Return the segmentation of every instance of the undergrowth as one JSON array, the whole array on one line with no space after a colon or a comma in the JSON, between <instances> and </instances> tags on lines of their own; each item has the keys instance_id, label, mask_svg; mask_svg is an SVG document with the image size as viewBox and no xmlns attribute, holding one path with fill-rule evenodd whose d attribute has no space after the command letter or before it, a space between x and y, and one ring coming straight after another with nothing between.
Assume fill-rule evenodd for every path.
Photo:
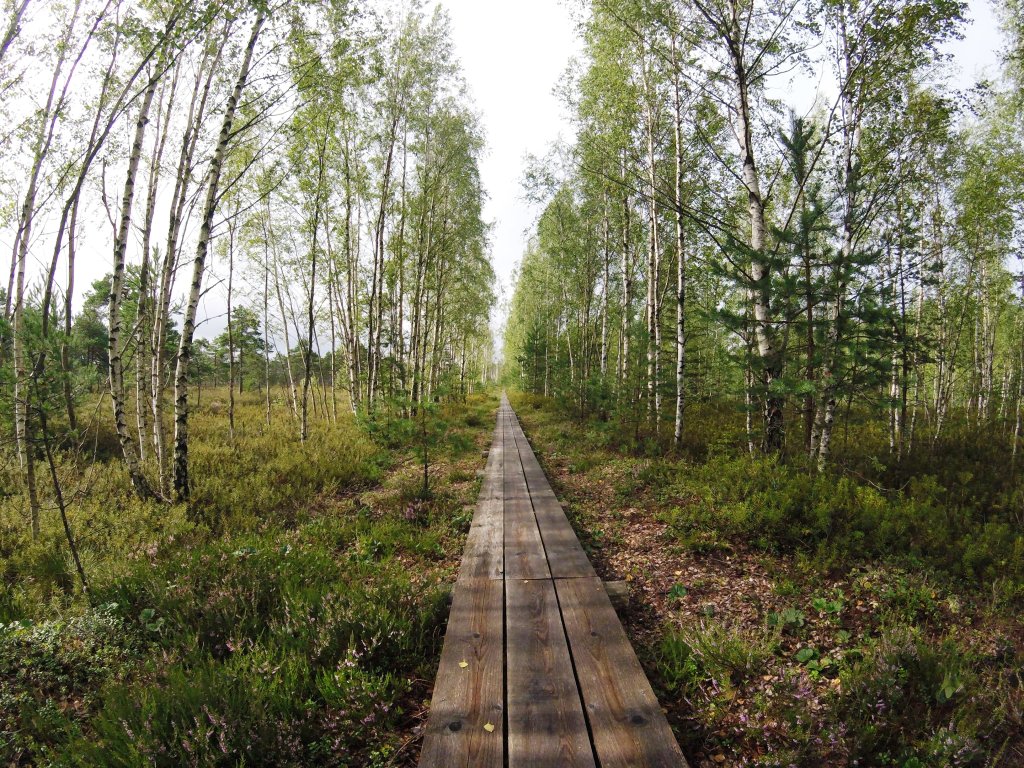
<instances>
[{"instance_id":1,"label":"undergrowth","mask_svg":"<svg viewBox=\"0 0 1024 768\"><path fill-rule=\"evenodd\" d=\"M74 580L57 521L48 515L40 542L29 541L18 502L0 504L0 545L3 554L0 596L0 764L73 766L366 766L393 762L420 703L422 681L434 675L447 612L444 585L462 548L469 521L464 509L476 494L477 444L487 439L497 396L487 394L439 408L434 417L446 439L431 470L432 497L421 499L416 452L408 442L387 440L387 424L319 423L307 443L300 445L285 411L277 409L273 427L266 427L257 397L242 402L234 443L228 439L224 414L215 401L193 417L195 493L190 505L163 506L135 501L116 456L94 465L73 466L81 457L63 456L62 472L77 479L70 513L92 589L84 596Z\"/></svg>"},{"instance_id":2,"label":"undergrowth","mask_svg":"<svg viewBox=\"0 0 1024 768\"><path fill-rule=\"evenodd\" d=\"M596 563L624 564L608 577L634 580L638 594L663 596L640 607L634 640L688 755L695 763L760 766L876 766L888 768L1013 768L1024 763L1024 624L1024 482L1006 459L1003 446L967 423L950 423L947 435L898 460L889 454L885 435L866 419L838 437L833 467L819 475L794 451L772 458L747 453L740 409L728 403L697 404L687 411L688 427L676 452L610 420L572 418L572 410L542 398L512 395L521 419L554 481ZM699 581L684 581L688 573L702 574Z\"/></svg>"}]
</instances>

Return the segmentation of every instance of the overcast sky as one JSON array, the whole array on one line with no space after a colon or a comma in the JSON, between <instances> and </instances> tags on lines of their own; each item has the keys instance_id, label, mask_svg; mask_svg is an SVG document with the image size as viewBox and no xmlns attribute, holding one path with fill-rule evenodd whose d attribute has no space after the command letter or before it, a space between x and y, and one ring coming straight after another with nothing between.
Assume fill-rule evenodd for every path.
<instances>
[{"instance_id":1,"label":"overcast sky","mask_svg":"<svg viewBox=\"0 0 1024 768\"><path fill-rule=\"evenodd\" d=\"M489 150L481 169L488 198L484 216L493 223L492 248L494 265L505 292L511 291L510 277L523 252L528 232L538 213L524 201L521 184L524 156L528 153L540 155L560 134L569 139L572 133L559 100L552 94L571 59L582 47L564 0L520 0L516 2L487 2L480 0L439 0L450 14L455 47L486 131ZM950 47L960 68L959 85L966 88L986 73L995 75L1001 38L989 0L970 0L972 22L963 39Z\"/></svg>"},{"instance_id":2,"label":"overcast sky","mask_svg":"<svg viewBox=\"0 0 1024 768\"><path fill-rule=\"evenodd\" d=\"M511 291L510 277L523 252L527 236L536 214L522 199L521 181L525 154L540 154L561 135L571 139L572 130L552 90L581 46L568 8L563 0L519 0L515 2L486 2L479 0L441 0L440 4L449 11L456 51L485 127L488 149L480 170L488 198L484 217L494 225L492 236L493 262L503 290Z\"/></svg>"}]
</instances>

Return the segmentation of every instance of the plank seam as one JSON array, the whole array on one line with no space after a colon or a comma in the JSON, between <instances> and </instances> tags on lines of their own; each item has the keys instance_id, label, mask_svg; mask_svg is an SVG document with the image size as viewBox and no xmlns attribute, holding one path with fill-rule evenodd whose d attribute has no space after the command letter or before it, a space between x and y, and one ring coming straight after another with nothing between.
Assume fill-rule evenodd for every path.
<instances>
[{"instance_id":1,"label":"plank seam","mask_svg":"<svg viewBox=\"0 0 1024 768\"><path fill-rule=\"evenodd\" d=\"M509 680L508 651L508 634L507 627L508 615L505 564L505 513L506 495L504 489L505 470L507 463L504 447L505 423L507 419L507 412L505 406L501 406L501 411L506 411L501 420L501 443L502 447L501 456L502 465L501 469L502 483L502 537L501 546L502 568L502 631L503 702L503 746L502 751L504 768L509 768L510 760L508 741L510 732L509 711Z\"/></svg>"},{"instance_id":2,"label":"plank seam","mask_svg":"<svg viewBox=\"0 0 1024 768\"><path fill-rule=\"evenodd\" d=\"M597 768L601 768L601 759L597 749L591 719L588 713L572 644L565 622L565 618L553 571L552 571L547 549L547 542L536 515L536 507L533 502L532 491L523 460L522 452L515 429L512 432L520 465L522 467L532 510L540 532L542 544L545 549L545 558L548 562L549 577L537 580L550 581L554 592L557 609L559 624L562 630L568 652L570 665L586 728L588 742Z\"/></svg>"},{"instance_id":3,"label":"plank seam","mask_svg":"<svg viewBox=\"0 0 1024 768\"><path fill-rule=\"evenodd\" d=\"M566 639L570 662L586 726L587 734L591 749L597 768L601 768L601 757L597 749L592 722L588 711L578 670L572 642L565 623L565 616L562 608L561 597L554 578L551 579L558 610L559 620Z\"/></svg>"},{"instance_id":4,"label":"plank seam","mask_svg":"<svg viewBox=\"0 0 1024 768\"><path fill-rule=\"evenodd\" d=\"M545 534L545 527L540 525L540 519L537 514L537 508L533 496L534 490L530 486L530 480L525 468L525 463L523 460L523 451L518 442L515 428L512 432L514 442L516 445L516 451L519 457L519 463L523 470L524 479L527 489L527 494L530 500L531 507L538 529L544 551L545 560L547 561L549 574L548 578L554 580L556 577L555 572L552 566L548 548L549 544L548 538ZM594 572L588 573L561 574L556 578L591 578L597 574ZM567 515L565 515L566 521L569 525L569 529L578 542L578 534L572 524ZM524 436L524 441L527 445L527 449L534 453L520 426L518 432ZM584 551L588 563L590 562L589 557ZM543 467L541 471L545 476L545 482L547 482ZM553 497L554 495L553 489L551 489ZM556 496L555 501L558 501Z\"/></svg>"}]
</instances>

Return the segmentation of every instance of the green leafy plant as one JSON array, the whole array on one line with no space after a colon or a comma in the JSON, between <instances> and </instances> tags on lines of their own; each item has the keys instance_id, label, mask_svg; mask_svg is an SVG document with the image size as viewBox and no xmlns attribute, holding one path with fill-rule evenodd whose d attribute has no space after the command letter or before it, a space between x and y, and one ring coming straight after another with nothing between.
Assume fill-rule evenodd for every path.
<instances>
[{"instance_id":1,"label":"green leafy plant","mask_svg":"<svg viewBox=\"0 0 1024 768\"><path fill-rule=\"evenodd\" d=\"M814 597L811 602L812 607L820 614L835 617L842 613L845 604L842 599L835 599L831 600L821 597Z\"/></svg>"},{"instance_id":2,"label":"green leafy plant","mask_svg":"<svg viewBox=\"0 0 1024 768\"><path fill-rule=\"evenodd\" d=\"M798 629L804 627L806 620L806 615L797 608L789 607L780 612L770 612L767 617L767 623L769 627L777 628L784 631Z\"/></svg>"},{"instance_id":3,"label":"green leafy plant","mask_svg":"<svg viewBox=\"0 0 1024 768\"><path fill-rule=\"evenodd\" d=\"M156 633L160 632L164 625L164 618L160 617L156 617L156 611L152 608L144 608L139 614L139 620L148 631Z\"/></svg>"},{"instance_id":4,"label":"green leafy plant","mask_svg":"<svg viewBox=\"0 0 1024 768\"><path fill-rule=\"evenodd\" d=\"M959 693L963 690L964 686L960 678L959 671L954 669L946 672L936 694L936 699L940 704L949 702Z\"/></svg>"},{"instance_id":5,"label":"green leafy plant","mask_svg":"<svg viewBox=\"0 0 1024 768\"><path fill-rule=\"evenodd\" d=\"M805 646L798 650L794 656L795 659L802 664L806 664L807 662L811 661L817 657L818 653L814 648Z\"/></svg>"}]
</instances>

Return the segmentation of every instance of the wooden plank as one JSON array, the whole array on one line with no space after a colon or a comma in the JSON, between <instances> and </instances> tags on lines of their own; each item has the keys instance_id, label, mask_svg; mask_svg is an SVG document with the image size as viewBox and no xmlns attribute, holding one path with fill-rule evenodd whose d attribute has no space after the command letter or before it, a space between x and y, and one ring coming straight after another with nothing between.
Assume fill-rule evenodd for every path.
<instances>
[{"instance_id":1,"label":"wooden plank","mask_svg":"<svg viewBox=\"0 0 1024 768\"><path fill-rule=\"evenodd\" d=\"M526 479L533 509L551 575L555 578L592 577L596 574L571 525L550 489L548 482L537 464L534 454L521 436L516 436L514 431L513 438L521 464L525 467L534 466L533 471L527 469L524 474Z\"/></svg>"},{"instance_id":2,"label":"wooden plank","mask_svg":"<svg viewBox=\"0 0 1024 768\"><path fill-rule=\"evenodd\" d=\"M533 579L550 578L550 573L541 535L528 498L506 498L504 513L504 570L506 579Z\"/></svg>"},{"instance_id":3,"label":"wooden plank","mask_svg":"<svg viewBox=\"0 0 1024 768\"><path fill-rule=\"evenodd\" d=\"M640 664L617 617L600 579L577 579L555 580L560 608L592 734L597 757L601 768L637 768L641 766L664 768L685 768L686 762Z\"/></svg>"},{"instance_id":4,"label":"wooden plank","mask_svg":"<svg viewBox=\"0 0 1024 768\"><path fill-rule=\"evenodd\" d=\"M519 499L529 500L530 496L528 487L516 444L512 439L508 437L504 450L504 500Z\"/></svg>"},{"instance_id":5,"label":"wooden plank","mask_svg":"<svg viewBox=\"0 0 1024 768\"><path fill-rule=\"evenodd\" d=\"M503 768L505 759L504 700L504 629L503 582L487 579L477 579L456 584L419 765L423 768L443 768L470 767Z\"/></svg>"},{"instance_id":6,"label":"wooden plank","mask_svg":"<svg viewBox=\"0 0 1024 768\"><path fill-rule=\"evenodd\" d=\"M508 578L506 582L506 617L508 696L508 768L560 768L575 766L594 768L595 762L558 608L554 586L550 580L525 580Z\"/></svg>"},{"instance_id":7,"label":"wooden plank","mask_svg":"<svg viewBox=\"0 0 1024 768\"><path fill-rule=\"evenodd\" d=\"M597 576L592 565L569 522L557 502L541 499L534 499L535 517L540 531L549 568L553 578L585 578Z\"/></svg>"},{"instance_id":8,"label":"wooden plank","mask_svg":"<svg viewBox=\"0 0 1024 768\"><path fill-rule=\"evenodd\" d=\"M488 511L483 513L478 511L476 520L470 529L458 576L459 581L470 580L475 578L502 579L504 574L504 534L503 503L500 499L481 502L480 507L486 507Z\"/></svg>"},{"instance_id":9,"label":"wooden plank","mask_svg":"<svg viewBox=\"0 0 1024 768\"><path fill-rule=\"evenodd\" d=\"M504 485L503 481L504 461L504 419L499 415L485 471L485 477L465 548L458 578L462 580L477 578L502 579L504 571L504 513Z\"/></svg>"},{"instance_id":10,"label":"wooden plank","mask_svg":"<svg viewBox=\"0 0 1024 768\"><path fill-rule=\"evenodd\" d=\"M527 579L550 578L550 572L544 551L543 542L533 509L514 438L510 429L506 428L504 445L504 566L506 579Z\"/></svg>"}]
</instances>

